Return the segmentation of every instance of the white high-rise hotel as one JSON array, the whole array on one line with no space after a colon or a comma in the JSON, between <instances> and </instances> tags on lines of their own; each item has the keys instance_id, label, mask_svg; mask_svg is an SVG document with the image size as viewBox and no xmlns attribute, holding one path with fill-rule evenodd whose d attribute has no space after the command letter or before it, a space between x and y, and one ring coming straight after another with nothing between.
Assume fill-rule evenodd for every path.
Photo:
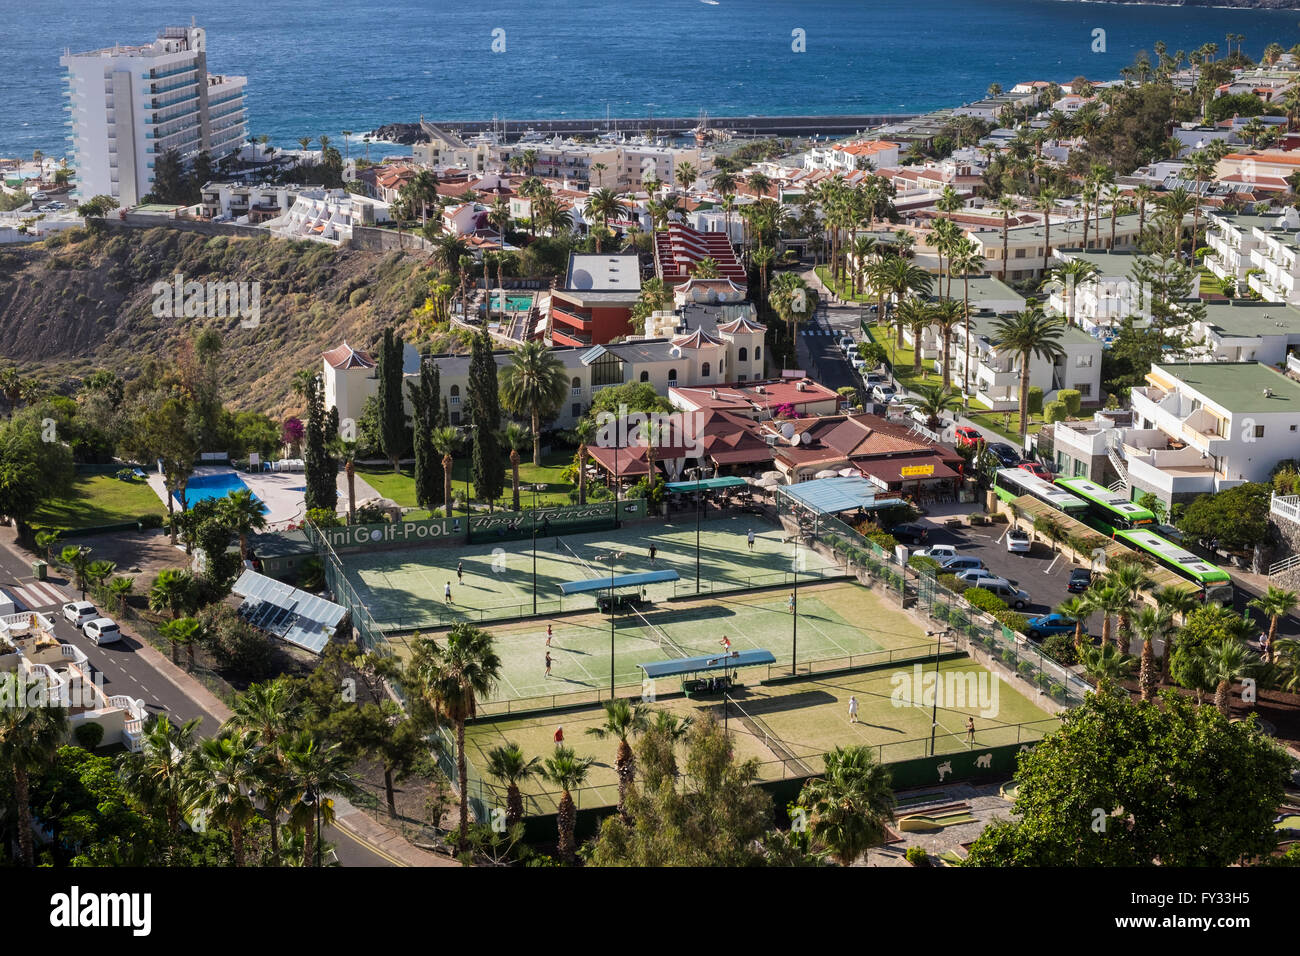
<instances>
[{"instance_id":1,"label":"white high-rise hotel","mask_svg":"<svg viewBox=\"0 0 1300 956\"><path fill-rule=\"evenodd\" d=\"M154 42L138 46L117 46L79 54L65 53L60 62L68 70L65 79L75 157L77 195L84 200L100 194L114 196L124 206L134 205L153 188L155 162L173 148L187 166L204 150L213 162L240 149L246 138L244 99L245 78L207 73L205 29L192 26L164 28Z\"/></svg>"}]
</instances>

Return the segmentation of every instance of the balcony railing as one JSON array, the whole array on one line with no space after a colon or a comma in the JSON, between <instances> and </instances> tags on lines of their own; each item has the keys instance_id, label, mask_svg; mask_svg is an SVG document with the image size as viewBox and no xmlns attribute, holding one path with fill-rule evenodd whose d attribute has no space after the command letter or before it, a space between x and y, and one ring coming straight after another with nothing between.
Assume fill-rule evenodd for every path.
<instances>
[{"instance_id":1,"label":"balcony railing","mask_svg":"<svg viewBox=\"0 0 1300 956\"><path fill-rule=\"evenodd\" d=\"M1295 523L1300 524L1300 495L1280 496L1272 493L1270 501L1270 513L1286 518Z\"/></svg>"}]
</instances>

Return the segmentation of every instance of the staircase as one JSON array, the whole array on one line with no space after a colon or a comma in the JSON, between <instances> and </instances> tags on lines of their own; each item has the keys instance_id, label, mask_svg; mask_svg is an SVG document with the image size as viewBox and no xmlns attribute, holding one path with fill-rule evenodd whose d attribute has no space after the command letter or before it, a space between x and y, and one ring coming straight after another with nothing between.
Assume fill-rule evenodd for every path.
<instances>
[{"instance_id":1,"label":"staircase","mask_svg":"<svg viewBox=\"0 0 1300 956\"><path fill-rule=\"evenodd\" d=\"M1118 430L1111 430L1107 435L1107 454L1112 466L1119 476L1119 480L1109 486L1109 490L1128 494L1129 478L1125 460L1120 449L1121 439Z\"/></svg>"},{"instance_id":2,"label":"staircase","mask_svg":"<svg viewBox=\"0 0 1300 956\"><path fill-rule=\"evenodd\" d=\"M1269 565L1268 574L1271 580L1275 576L1292 570L1300 566L1300 553Z\"/></svg>"}]
</instances>

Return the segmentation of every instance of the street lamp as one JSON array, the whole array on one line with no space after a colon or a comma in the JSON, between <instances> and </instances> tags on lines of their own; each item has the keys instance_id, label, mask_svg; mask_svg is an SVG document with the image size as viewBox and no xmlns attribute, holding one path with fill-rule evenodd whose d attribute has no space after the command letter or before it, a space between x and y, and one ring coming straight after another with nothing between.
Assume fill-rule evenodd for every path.
<instances>
[{"instance_id":1,"label":"street lamp","mask_svg":"<svg viewBox=\"0 0 1300 956\"><path fill-rule=\"evenodd\" d=\"M612 568L612 563L614 559L622 557L622 552L615 552L611 551L596 556L596 560L606 562L609 576L610 642L610 680L611 700L614 700L615 686L615 615L613 586L614 578Z\"/></svg>"},{"instance_id":2,"label":"street lamp","mask_svg":"<svg viewBox=\"0 0 1300 956\"><path fill-rule=\"evenodd\" d=\"M797 595L799 575L799 540L796 532L793 567L794 581L791 602L792 626L792 676L797 676Z\"/></svg>"},{"instance_id":3,"label":"street lamp","mask_svg":"<svg viewBox=\"0 0 1300 956\"><path fill-rule=\"evenodd\" d=\"M934 755L935 751L937 724L937 704L939 696L939 662L942 635L948 632L946 630L941 632L927 631L927 636L935 636L936 640L935 673L935 684L932 711L932 729L930 747L930 756Z\"/></svg>"},{"instance_id":4,"label":"street lamp","mask_svg":"<svg viewBox=\"0 0 1300 956\"><path fill-rule=\"evenodd\" d=\"M696 586L697 594L699 594L701 589L700 545L701 506L700 483L699 469L696 469L696 515L697 519L696 536Z\"/></svg>"}]
</instances>

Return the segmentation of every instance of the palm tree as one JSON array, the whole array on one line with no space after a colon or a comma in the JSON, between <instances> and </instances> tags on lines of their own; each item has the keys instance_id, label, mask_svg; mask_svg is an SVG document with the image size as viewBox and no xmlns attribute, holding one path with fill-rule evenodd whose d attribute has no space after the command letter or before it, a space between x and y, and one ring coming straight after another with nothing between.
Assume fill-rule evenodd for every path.
<instances>
[{"instance_id":1,"label":"palm tree","mask_svg":"<svg viewBox=\"0 0 1300 956\"><path fill-rule=\"evenodd\" d=\"M517 743L508 742L503 746L493 747L486 755L485 773L505 784L507 793L505 822L508 829L523 819L524 809L520 784L530 777L541 773L540 757L526 758Z\"/></svg>"},{"instance_id":2,"label":"palm tree","mask_svg":"<svg viewBox=\"0 0 1300 956\"><path fill-rule=\"evenodd\" d=\"M998 197L997 208L1002 218L1002 239L1001 280L1005 282L1007 274L1008 234L1009 218L1012 214L1017 213L1019 209L1018 203L1012 196L1005 194Z\"/></svg>"},{"instance_id":3,"label":"palm tree","mask_svg":"<svg viewBox=\"0 0 1300 956\"><path fill-rule=\"evenodd\" d=\"M817 292L809 286L802 277L792 272L782 272L773 279L768 297L772 309L787 323L791 342L796 341L796 326L815 312L817 301Z\"/></svg>"},{"instance_id":4,"label":"palm tree","mask_svg":"<svg viewBox=\"0 0 1300 956\"><path fill-rule=\"evenodd\" d=\"M699 176L699 174L695 167L688 161L684 161L676 165L673 175L675 180L681 187L684 194L688 192L691 186Z\"/></svg>"},{"instance_id":5,"label":"palm tree","mask_svg":"<svg viewBox=\"0 0 1300 956\"><path fill-rule=\"evenodd\" d=\"M563 860L572 861L575 854L576 809L571 792L585 783L588 770L594 761L592 757L577 757L572 747L558 745L551 757L546 758L541 773L544 779L562 789L562 795L558 805L557 822L558 837L557 854Z\"/></svg>"},{"instance_id":6,"label":"palm tree","mask_svg":"<svg viewBox=\"0 0 1300 956\"><path fill-rule=\"evenodd\" d=\"M1074 595L1061 603L1056 609L1058 613L1075 622L1074 646L1077 656L1082 654L1086 618L1093 612L1094 607L1086 595Z\"/></svg>"},{"instance_id":7,"label":"palm tree","mask_svg":"<svg viewBox=\"0 0 1300 956\"><path fill-rule=\"evenodd\" d=\"M942 344L941 356L942 372L942 387L946 390L951 388L951 371L950 367L953 330L963 318L963 305L951 299L942 299L932 304L930 311L930 324L939 330Z\"/></svg>"},{"instance_id":8,"label":"palm tree","mask_svg":"<svg viewBox=\"0 0 1300 956\"><path fill-rule=\"evenodd\" d=\"M949 268L960 272L963 282L963 292L962 315L964 319L965 347L965 367L963 385L963 392L969 392L970 370L970 316L969 279L971 275L983 275L985 268L985 258L979 253L980 246L972 239L963 237L954 247L950 255ZM948 358L945 354L945 377L947 375Z\"/></svg>"},{"instance_id":9,"label":"palm tree","mask_svg":"<svg viewBox=\"0 0 1300 956\"><path fill-rule=\"evenodd\" d=\"M193 775L188 782L189 807L191 814L201 814L208 822L229 829L235 866L242 867L245 863L244 837L246 828L257 813L250 793L258 779L254 733L248 732L240 734L228 734L204 740L195 755Z\"/></svg>"},{"instance_id":10,"label":"palm tree","mask_svg":"<svg viewBox=\"0 0 1300 956\"><path fill-rule=\"evenodd\" d=\"M119 614L125 614L128 597L133 592L135 578L123 576L116 576L108 583L107 589L116 602Z\"/></svg>"},{"instance_id":11,"label":"palm tree","mask_svg":"<svg viewBox=\"0 0 1300 956\"><path fill-rule=\"evenodd\" d=\"M511 361L501 372L500 390L501 404L512 414L529 416L531 420L534 466L540 466L540 442L541 420L553 416L559 408L568 392L568 380L562 363L541 341L526 342L512 353Z\"/></svg>"},{"instance_id":12,"label":"palm tree","mask_svg":"<svg viewBox=\"0 0 1300 956\"><path fill-rule=\"evenodd\" d=\"M1269 585L1265 594L1248 601L1248 607L1259 611L1265 616L1269 618L1268 647L1263 659L1265 663L1273 663L1273 648L1277 635L1278 619L1289 615L1300 601L1300 596L1295 592Z\"/></svg>"},{"instance_id":13,"label":"palm tree","mask_svg":"<svg viewBox=\"0 0 1300 956\"><path fill-rule=\"evenodd\" d=\"M85 546L75 545L68 545L63 548L60 556L61 562L69 567L73 571L75 585L82 593L84 599L86 587L86 571L90 563L91 549Z\"/></svg>"},{"instance_id":14,"label":"palm tree","mask_svg":"<svg viewBox=\"0 0 1300 956\"><path fill-rule=\"evenodd\" d=\"M1215 686L1214 705L1226 717L1230 716L1229 697L1232 685L1243 677L1250 676L1258 669L1260 662L1259 657L1236 638L1226 638L1207 645L1203 650L1207 674Z\"/></svg>"},{"instance_id":15,"label":"palm tree","mask_svg":"<svg viewBox=\"0 0 1300 956\"><path fill-rule=\"evenodd\" d=\"M464 849L468 828L468 777L465 750L465 728L467 721L475 716L477 699L489 695L501 675L501 659L494 649L492 634L466 623L459 623L452 626L441 645L432 639L420 639L415 642L411 666L418 676L436 720L449 719L455 727L459 802L458 846Z\"/></svg>"},{"instance_id":16,"label":"palm tree","mask_svg":"<svg viewBox=\"0 0 1300 956\"><path fill-rule=\"evenodd\" d=\"M1217 164L1216 160L1204 150L1192 153L1185 162L1184 171L1194 176L1198 188L1195 193L1193 207L1192 242L1193 255L1197 247L1197 238L1202 191L1201 187L1204 182L1214 176Z\"/></svg>"},{"instance_id":17,"label":"palm tree","mask_svg":"<svg viewBox=\"0 0 1300 956\"><path fill-rule=\"evenodd\" d=\"M1141 599L1141 592L1153 586L1154 582L1141 565L1131 562L1125 562L1114 567L1105 575L1104 583L1117 589L1124 600L1124 606L1117 616L1117 640L1121 649L1127 651L1130 637L1130 624L1135 604Z\"/></svg>"},{"instance_id":18,"label":"palm tree","mask_svg":"<svg viewBox=\"0 0 1300 956\"><path fill-rule=\"evenodd\" d=\"M149 608L157 613L168 612L174 620L181 616L181 612L190 608L195 595L195 580L188 571L176 569L164 569L155 578L149 594Z\"/></svg>"},{"instance_id":19,"label":"palm tree","mask_svg":"<svg viewBox=\"0 0 1300 956\"><path fill-rule=\"evenodd\" d=\"M1043 221L1045 233L1044 252L1042 271L1046 272L1051 251L1050 236L1050 214L1059 197L1051 188L1041 190L1035 200L1035 208L1043 214Z\"/></svg>"},{"instance_id":20,"label":"palm tree","mask_svg":"<svg viewBox=\"0 0 1300 956\"><path fill-rule=\"evenodd\" d=\"M303 730L284 741L283 756L285 765L294 785L294 797L290 812L290 822L294 829L304 832L304 848L302 866L307 867L316 865L313 859L316 846L316 826L333 824L334 816L333 802L328 795L347 792L351 787L350 777L347 771L348 761L339 743L325 744L314 732Z\"/></svg>"},{"instance_id":21,"label":"palm tree","mask_svg":"<svg viewBox=\"0 0 1300 956\"><path fill-rule=\"evenodd\" d=\"M178 648L182 645L186 645L191 669L192 671L194 662L194 644L200 625L198 619L191 617L183 617L163 622L158 629L161 635L169 641L172 653L173 664L177 662Z\"/></svg>"},{"instance_id":22,"label":"palm tree","mask_svg":"<svg viewBox=\"0 0 1300 956\"><path fill-rule=\"evenodd\" d=\"M1134 622L1135 629L1143 644L1140 660L1139 686L1142 700L1150 702L1154 699L1158 678L1155 668L1154 651L1154 640L1168 630L1170 623L1169 613L1147 605L1140 610Z\"/></svg>"},{"instance_id":23,"label":"palm tree","mask_svg":"<svg viewBox=\"0 0 1300 956\"><path fill-rule=\"evenodd\" d=\"M617 738L618 742L615 761L615 769L619 779L619 791L618 808L620 815L627 819L625 804L628 787L633 783L635 775L635 758L629 741L634 734L645 731L649 725L649 708L644 704L623 699L614 699L603 703L605 714L605 724L588 727L586 733L603 740L610 737Z\"/></svg>"},{"instance_id":24,"label":"palm tree","mask_svg":"<svg viewBox=\"0 0 1300 956\"><path fill-rule=\"evenodd\" d=\"M933 429L938 427L945 412L956 411L963 407L960 398L951 390L942 386L930 386L922 385L913 389L919 397L911 400L910 404L925 415L927 427Z\"/></svg>"},{"instance_id":25,"label":"palm tree","mask_svg":"<svg viewBox=\"0 0 1300 956\"><path fill-rule=\"evenodd\" d=\"M588 219L598 218L607 231L609 218L621 219L628 215L628 208L618 193L611 189L604 187L593 190L590 194L587 206ZM596 251L600 253L599 237Z\"/></svg>"},{"instance_id":26,"label":"palm tree","mask_svg":"<svg viewBox=\"0 0 1300 956\"><path fill-rule=\"evenodd\" d=\"M844 866L849 866L871 847L883 841L887 834L887 824L894 819L895 800L889 769L874 760L868 747L858 745L845 748L838 746L824 756L825 770L823 775L805 783L798 804L808 810L808 830L813 841L826 849L835 860Z\"/></svg>"},{"instance_id":27,"label":"palm tree","mask_svg":"<svg viewBox=\"0 0 1300 956\"><path fill-rule=\"evenodd\" d=\"M1068 326L1074 326L1077 300L1077 289L1100 272L1099 266L1082 259L1071 259L1051 271L1048 281L1059 283L1066 306L1066 321Z\"/></svg>"},{"instance_id":28,"label":"palm tree","mask_svg":"<svg viewBox=\"0 0 1300 956\"><path fill-rule=\"evenodd\" d=\"M264 506L247 488L230 492L221 503L221 513L224 523L239 535L241 561L248 561L248 534L264 530L267 526Z\"/></svg>"},{"instance_id":29,"label":"palm tree","mask_svg":"<svg viewBox=\"0 0 1300 956\"><path fill-rule=\"evenodd\" d=\"M1054 364L1065 354L1060 339L1065 326L1058 317L1045 315L1038 303L1031 300L1026 310L999 317L994 321L994 349L1013 352L1019 356L1020 366L1019 409L1019 434L1024 437L1028 428L1028 407L1031 359L1035 357Z\"/></svg>"},{"instance_id":30,"label":"palm tree","mask_svg":"<svg viewBox=\"0 0 1300 956\"><path fill-rule=\"evenodd\" d=\"M255 733L261 746L269 748L274 746L279 738L293 726L300 709L291 692L289 683L282 677L267 681L251 684L245 692L234 697L232 714L223 728L242 732L251 731Z\"/></svg>"},{"instance_id":31,"label":"palm tree","mask_svg":"<svg viewBox=\"0 0 1300 956\"><path fill-rule=\"evenodd\" d=\"M1185 624L1190 613L1203 605L1188 589L1176 586L1168 586L1153 592L1152 596L1158 609L1168 614L1171 625L1166 637L1164 654L1162 660L1163 679L1169 681L1172 653L1177 630L1172 627L1172 621L1176 615L1180 623Z\"/></svg>"},{"instance_id":32,"label":"palm tree","mask_svg":"<svg viewBox=\"0 0 1300 956\"><path fill-rule=\"evenodd\" d=\"M444 474L444 504L446 517L450 517L452 512L452 477L453 453L458 450L461 438L457 430L449 425L431 429L430 436L430 441L435 453L442 454L442 463Z\"/></svg>"},{"instance_id":33,"label":"palm tree","mask_svg":"<svg viewBox=\"0 0 1300 956\"><path fill-rule=\"evenodd\" d=\"M512 487L513 509L517 513L521 510L519 485L520 449L529 447L532 442L532 435L530 430L516 423L512 422L507 424L504 434L505 443L509 446L510 450L509 458L512 469Z\"/></svg>"},{"instance_id":34,"label":"palm tree","mask_svg":"<svg viewBox=\"0 0 1300 956\"><path fill-rule=\"evenodd\" d=\"M195 736L202 718L194 718L182 724L172 724L167 714L158 714L145 727L139 752L129 755L123 769L123 775L129 789L151 808L161 807L169 830L173 834L179 834L189 760L195 746Z\"/></svg>"},{"instance_id":35,"label":"palm tree","mask_svg":"<svg viewBox=\"0 0 1300 956\"><path fill-rule=\"evenodd\" d=\"M1092 609L1102 613L1102 646L1110 643L1112 635L1111 617L1128 610L1128 597L1119 589L1110 584L1106 585L1091 588L1086 594L1086 598ZM1122 650L1118 638L1114 641L1116 650Z\"/></svg>"},{"instance_id":36,"label":"palm tree","mask_svg":"<svg viewBox=\"0 0 1300 956\"><path fill-rule=\"evenodd\" d=\"M929 272L900 256L892 256L885 259L880 263L879 274L874 280L879 288L899 302L911 295L925 296L930 293L933 278ZM903 346L903 330L900 324L897 330L896 346Z\"/></svg>"},{"instance_id":37,"label":"palm tree","mask_svg":"<svg viewBox=\"0 0 1300 956\"><path fill-rule=\"evenodd\" d=\"M97 560L89 563L85 570L85 578L89 587L97 589L103 586L106 580L112 576L116 569L116 563L106 560Z\"/></svg>"},{"instance_id":38,"label":"palm tree","mask_svg":"<svg viewBox=\"0 0 1300 956\"><path fill-rule=\"evenodd\" d=\"M586 505L586 487L587 483L586 468L588 446L596 434L596 424L589 418L582 418L575 427L575 432L579 443L577 465L578 463L578 477L579 505Z\"/></svg>"},{"instance_id":39,"label":"palm tree","mask_svg":"<svg viewBox=\"0 0 1300 956\"><path fill-rule=\"evenodd\" d=\"M751 263L759 269L761 294L766 297L768 290L768 270L776 255L774 249L765 245L759 245L751 255Z\"/></svg>"},{"instance_id":40,"label":"palm tree","mask_svg":"<svg viewBox=\"0 0 1300 956\"><path fill-rule=\"evenodd\" d=\"M27 868L35 866L30 795L31 774L50 765L68 733L67 712L62 706L55 706L49 697L32 705L31 688L13 672L0 673L0 700L7 702L0 710L0 764L12 775L14 804L17 818L15 822L22 861Z\"/></svg>"},{"instance_id":41,"label":"palm tree","mask_svg":"<svg viewBox=\"0 0 1300 956\"><path fill-rule=\"evenodd\" d=\"M1090 646L1085 648L1081 656L1081 662L1087 674L1093 678L1098 691L1114 691L1116 684L1131 672L1134 662L1133 658L1126 655L1118 648L1113 645L1104 643L1099 646Z\"/></svg>"}]
</instances>

